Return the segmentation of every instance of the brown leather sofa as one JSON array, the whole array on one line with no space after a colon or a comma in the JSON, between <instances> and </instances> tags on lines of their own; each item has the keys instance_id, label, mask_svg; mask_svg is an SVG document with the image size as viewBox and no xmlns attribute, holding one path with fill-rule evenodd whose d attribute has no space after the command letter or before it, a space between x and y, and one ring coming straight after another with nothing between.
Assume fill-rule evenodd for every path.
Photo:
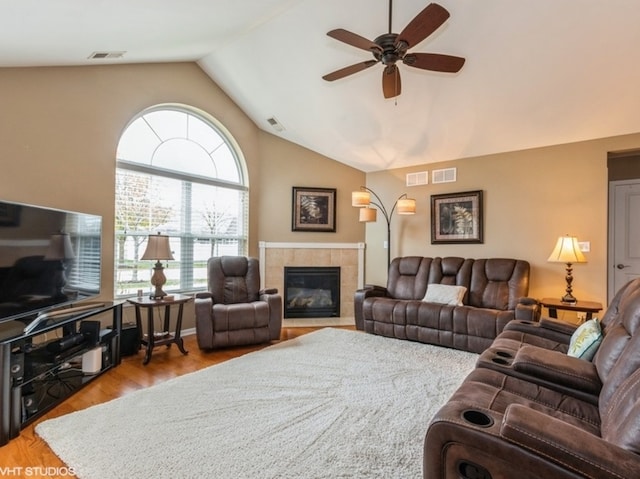
<instances>
[{"instance_id":1,"label":"brown leather sofa","mask_svg":"<svg viewBox=\"0 0 640 479\"><path fill-rule=\"evenodd\" d=\"M282 299L275 289L260 289L259 263L257 259L240 256L211 257L207 263L208 292L195 294L196 334L199 348L206 349L265 343L280 338L282 322Z\"/></svg>"},{"instance_id":2,"label":"brown leather sofa","mask_svg":"<svg viewBox=\"0 0 640 479\"><path fill-rule=\"evenodd\" d=\"M423 470L425 478L537 478L640 478L640 278L624 286L615 296L602 319L603 339L592 361L569 357L566 353L573 327L548 319L536 324L514 321L479 358L478 365L433 419L426 433Z\"/></svg>"},{"instance_id":3,"label":"brown leather sofa","mask_svg":"<svg viewBox=\"0 0 640 479\"><path fill-rule=\"evenodd\" d=\"M537 302L526 297L529 286L530 263L522 260L497 258L487 259L467 259L456 257L435 258L411 256L396 258L391 263L386 287L369 285L355 293L354 302L356 328L374 334L455 348L480 353L490 346L496 337L510 321L516 318L535 322L539 316L539 306ZM464 286L467 290L459 306L424 301L429 284Z\"/></svg>"}]
</instances>

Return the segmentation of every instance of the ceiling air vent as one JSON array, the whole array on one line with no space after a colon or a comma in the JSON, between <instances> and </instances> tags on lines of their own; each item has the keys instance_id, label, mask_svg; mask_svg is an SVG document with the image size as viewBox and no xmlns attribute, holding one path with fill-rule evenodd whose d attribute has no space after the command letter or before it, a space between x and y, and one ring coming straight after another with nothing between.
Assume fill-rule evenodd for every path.
<instances>
[{"instance_id":1,"label":"ceiling air vent","mask_svg":"<svg viewBox=\"0 0 640 479\"><path fill-rule=\"evenodd\" d=\"M410 187L411 186L415 186L424 185L428 184L428 171L421 172L410 173L406 175L406 186Z\"/></svg>"},{"instance_id":2,"label":"ceiling air vent","mask_svg":"<svg viewBox=\"0 0 640 479\"><path fill-rule=\"evenodd\" d=\"M267 121L277 132L281 132L285 129L284 128L275 117L270 117L272 118L268 118Z\"/></svg>"},{"instance_id":3,"label":"ceiling air vent","mask_svg":"<svg viewBox=\"0 0 640 479\"><path fill-rule=\"evenodd\" d=\"M432 170L432 183L435 184L442 183L455 182L456 180L457 172L456 174L457 168L445 168L447 169Z\"/></svg>"},{"instance_id":4,"label":"ceiling air vent","mask_svg":"<svg viewBox=\"0 0 640 479\"><path fill-rule=\"evenodd\" d=\"M126 52L124 51L114 51L110 52L94 52L87 58L90 59L109 59L122 58Z\"/></svg>"}]
</instances>

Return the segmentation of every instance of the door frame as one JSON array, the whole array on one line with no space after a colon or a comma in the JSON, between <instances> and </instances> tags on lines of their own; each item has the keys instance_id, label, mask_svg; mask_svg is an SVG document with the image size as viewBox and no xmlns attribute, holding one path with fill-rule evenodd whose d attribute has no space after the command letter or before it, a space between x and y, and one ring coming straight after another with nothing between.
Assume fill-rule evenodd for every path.
<instances>
[{"instance_id":1,"label":"door frame","mask_svg":"<svg viewBox=\"0 0 640 479\"><path fill-rule=\"evenodd\" d=\"M607 209L608 213L607 240L607 299L606 304L610 303L616 293L614 286L615 253L614 248L615 244L614 239L614 232L616 227L615 220L615 187L630 184L640 184L640 178L635 179L613 180L608 182L608 204Z\"/></svg>"}]
</instances>

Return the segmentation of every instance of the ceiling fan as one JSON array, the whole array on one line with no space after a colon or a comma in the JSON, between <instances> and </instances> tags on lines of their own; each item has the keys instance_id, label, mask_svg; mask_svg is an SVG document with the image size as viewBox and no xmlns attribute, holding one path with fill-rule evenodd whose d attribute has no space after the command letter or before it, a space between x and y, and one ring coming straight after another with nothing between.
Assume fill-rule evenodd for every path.
<instances>
[{"instance_id":1,"label":"ceiling fan","mask_svg":"<svg viewBox=\"0 0 640 479\"><path fill-rule=\"evenodd\" d=\"M330 81L340 79L368 68L380 62L385 66L383 71L382 80L383 93L385 98L391 98L401 94L401 84L400 73L396 64L399 60L406 65L416 68L440 72L455 73L461 69L466 59L460 57L442 54L428 53L409 53L408 49L421 42L441 26L450 16L449 11L434 2L425 7L399 34L392 33L392 0L389 0L389 33L383 34L371 41L361 36L343 29L330 30L326 35L360 49L367 50L373 54L373 59L345 67L323 76L323 80Z\"/></svg>"}]
</instances>

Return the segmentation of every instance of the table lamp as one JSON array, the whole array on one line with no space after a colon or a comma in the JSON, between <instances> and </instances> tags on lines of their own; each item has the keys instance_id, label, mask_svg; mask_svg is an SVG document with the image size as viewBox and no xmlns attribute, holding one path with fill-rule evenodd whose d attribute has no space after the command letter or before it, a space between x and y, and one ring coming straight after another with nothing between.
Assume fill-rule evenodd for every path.
<instances>
[{"instance_id":1,"label":"table lamp","mask_svg":"<svg viewBox=\"0 0 640 479\"><path fill-rule=\"evenodd\" d=\"M578 301L572 294L572 283L573 279L572 272L572 264L577 263L586 263L587 261L579 247L577 238L568 235L559 237L553 251L547 260L550 262L566 263L566 294L560 299L563 303L574 304Z\"/></svg>"},{"instance_id":2,"label":"table lamp","mask_svg":"<svg viewBox=\"0 0 640 479\"><path fill-rule=\"evenodd\" d=\"M156 260L153 270L154 272L151 278L151 283L155 288L155 292L149 296L152 299L161 299L168 295L162 289L166 281L166 277L163 272L164 268L160 260L174 260L170 247L168 235L161 235L158 231L158 235L149 235L146 249L140 259L143 260Z\"/></svg>"}]
</instances>

